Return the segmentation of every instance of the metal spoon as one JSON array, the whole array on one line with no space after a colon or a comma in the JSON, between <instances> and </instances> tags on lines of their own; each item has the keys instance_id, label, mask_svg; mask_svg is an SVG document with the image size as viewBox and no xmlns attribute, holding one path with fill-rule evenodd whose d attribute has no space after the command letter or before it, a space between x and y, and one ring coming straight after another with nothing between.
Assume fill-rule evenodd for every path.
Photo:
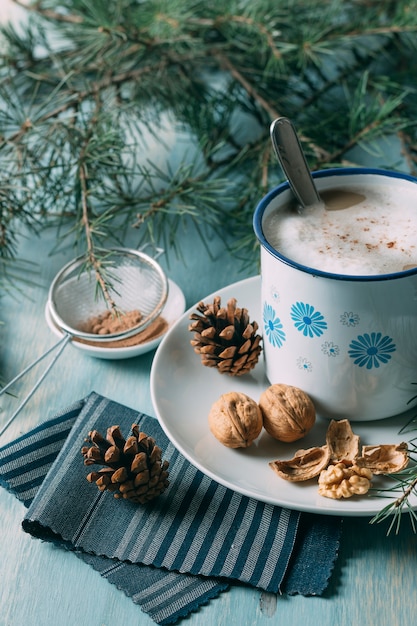
<instances>
[{"instance_id":1,"label":"metal spoon","mask_svg":"<svg viewBox=\"0 0 417 626\"><path fill-rule=\"evenodd\" d=\"M323 207L323 202L318 192L310 171L295 128L291 121L287 118L281 117L272 122L270 129L270 133L273 146L279 161L283 170L286 175L291 188L296 198L302 209L315 206Z\"/></svg>"}]
</instances>

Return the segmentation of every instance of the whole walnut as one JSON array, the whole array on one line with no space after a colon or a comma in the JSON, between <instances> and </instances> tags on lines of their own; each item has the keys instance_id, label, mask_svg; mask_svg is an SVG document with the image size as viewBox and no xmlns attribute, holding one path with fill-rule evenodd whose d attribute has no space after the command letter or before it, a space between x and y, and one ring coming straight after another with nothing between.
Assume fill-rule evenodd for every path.
<instances>
[{"instance_id":1,"label":"whole walnut","mask_svg":"<svg viewBox=\"0 0 417 626\"><path fill-rule=\"evenodd\" d=\"M257 438L261 431L263 423L261 411L257 403L244 393L236 392L230 392L222 395L212 406L209 413L208 420L210 429L213 435L224 445L231 448L243 448L247 447Z\"/></svg>"},{"instance_id":2,"label":"whole walnut","mask_svg":"<svg viewBox=\"0 0 417 626\"><path fill-rule=\"evenodd\" d=\"M259 404L262 414L264 428L271 436L280 441L287 442L292 442L302 438L308 433L315 423L316 415L314 404L308 395L303 391L296 387L283 384L273 384L262 393L259 400Z\"/></svg>"}]
</instances>

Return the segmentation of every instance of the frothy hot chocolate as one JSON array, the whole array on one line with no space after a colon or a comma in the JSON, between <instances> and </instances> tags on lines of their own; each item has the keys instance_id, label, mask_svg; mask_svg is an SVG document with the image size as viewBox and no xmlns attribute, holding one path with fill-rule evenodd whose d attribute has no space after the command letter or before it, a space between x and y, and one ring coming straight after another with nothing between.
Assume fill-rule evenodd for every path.
<instances>
[{"instance_id":1,"label":"frothy hot chocolate","mask_svg":"<svg viewBox=\"0 0 417 626\"><path fill-rule=\"evenodd\" d=\"M346 275L377 275L394 273L417 267L417 185L412 182L381 177L370 183L365 181L353 184L331 188L320 192L325 205L299 213L293 204L272 208L272 204L265 213L262 228L266 239L273 248L289 259L305 266L327 272Z\"/></svg>"}]
</instances>

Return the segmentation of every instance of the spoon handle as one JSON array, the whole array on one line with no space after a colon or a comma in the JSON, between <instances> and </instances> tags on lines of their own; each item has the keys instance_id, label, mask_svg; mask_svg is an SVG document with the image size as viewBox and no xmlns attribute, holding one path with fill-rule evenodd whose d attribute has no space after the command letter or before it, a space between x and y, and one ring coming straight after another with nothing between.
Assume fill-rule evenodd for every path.
<instances>
[{"instance_id":1,"label":"spoon handle","mask_svg":"<svg viewBox=\"0 0 417 626\"><path fill-rule=\"evenodd\" d=\"M297 134L292 122L288 118L282 117L272 122L270 129L271 139L277 156L283 170L286 175L291 188L298 201L302 207L308 207L316 204L323 204L315 185Z\"/></svg>"}]
</instances>

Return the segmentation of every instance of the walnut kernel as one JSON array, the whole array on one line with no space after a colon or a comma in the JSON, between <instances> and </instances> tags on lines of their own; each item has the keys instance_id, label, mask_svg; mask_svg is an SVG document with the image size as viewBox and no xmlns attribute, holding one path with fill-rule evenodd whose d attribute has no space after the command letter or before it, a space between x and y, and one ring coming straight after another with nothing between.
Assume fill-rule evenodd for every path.
<instances>
[{"instance_id":1,"label":"walnut kernel","mask_svg":"<svg viewBox=\"0 0 417 626\"><path fill-rule=\"evenodd\" d=\"M315 423L316 415L313 403L309 396L303 391L296 387L283 384L273 384L264 391L260 397L259 404L262 414L264 428L271 436L280 441L287 442L292 442L302 438L308 433Z\"/></svg>"},{"instance_id":2,"label":"walnut kernel","mask_svg":"<svg viewBox=\"0 0 417 626\"><path fill-rule=\"evenodd\" d=\"M244 448L249 446L258 436L262 429L262 415L258 404L251 398L244 393L236 392L230 392L222 395L212 406L208 416L209 426L212 433L223 445L232 448Z\"/></svg>"},{"instance_id":3,"label":"walnut kernel","mask_svg":"<svg viewBox=\"0 0 417 626\"><path fill-rule=\"evenodd\" d=\"M319 494L325 497L335 499L348 498L355 495L364 495L369 491L371 484L372 472L368 468L360 467L356 465L347 465L341 462L334 465L329 465L328 468L322 471L319 477Z\"/></svg>"}]
</instances>

